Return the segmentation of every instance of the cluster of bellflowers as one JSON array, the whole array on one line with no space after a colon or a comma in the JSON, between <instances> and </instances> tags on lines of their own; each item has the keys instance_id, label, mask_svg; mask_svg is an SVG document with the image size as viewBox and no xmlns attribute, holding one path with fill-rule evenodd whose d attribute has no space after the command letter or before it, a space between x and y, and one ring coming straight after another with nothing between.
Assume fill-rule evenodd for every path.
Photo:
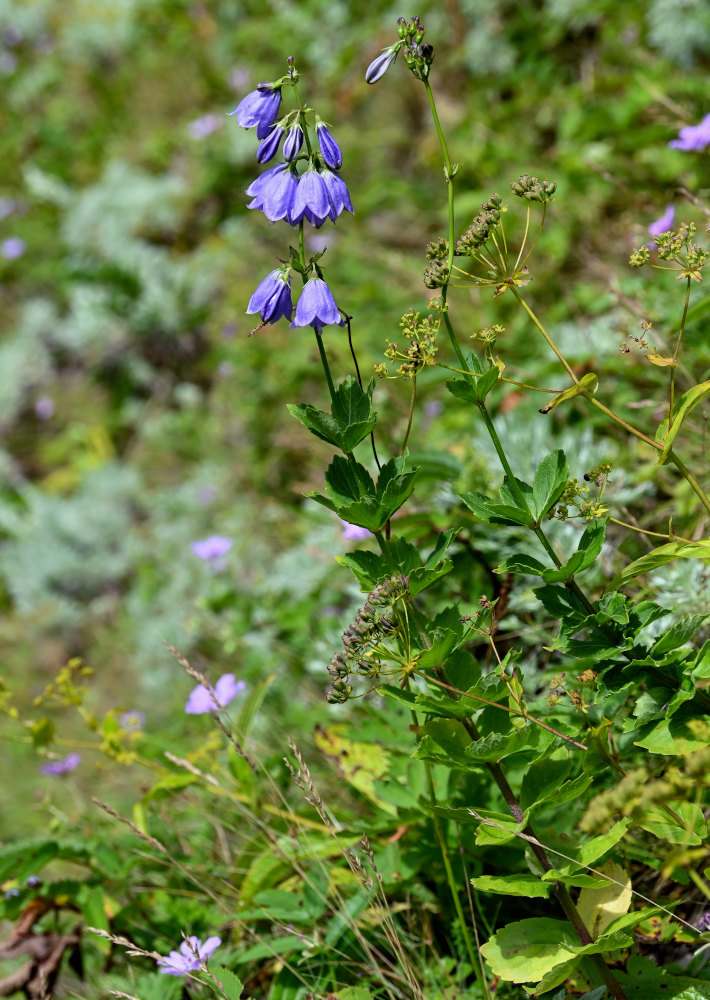
<instances>
[{"instance_id":1,"label":"cluster of bellflowers","mask_svg":"<svg viewBox=\"0 0 710 1000\"><path fill-rule=\"evenodd\" d=\"M340 175L342 153L327 124L310 108L302 105L297 87L299 78L293 58L289 56L287 74L278 80L259 84L257 89L246 95L230 114L236 115L238 124L246 129L256 128L256 135L260 142L256 156L260 164L270 163L280 153L282 161L262 172L245 191L252 200L247 207L261 211L270 222L284 221L302 231L304 221L319 229L328 219L334 222L345 211L354 212L347 186ZM319 335L325 325L343 325L343 319L318 263L322 253L306 260L302 249L303 241L299 238L299 250L291 248L289 259L265 276L250 298L247 314L260 314L262 325L275 323L283 317L291 321L291 327L313 326ZM304 284L294 312L291 293L291 272L301 274ZM298 106L281 116L282 89L291 87Z\"/></svg>"}]
</instances>

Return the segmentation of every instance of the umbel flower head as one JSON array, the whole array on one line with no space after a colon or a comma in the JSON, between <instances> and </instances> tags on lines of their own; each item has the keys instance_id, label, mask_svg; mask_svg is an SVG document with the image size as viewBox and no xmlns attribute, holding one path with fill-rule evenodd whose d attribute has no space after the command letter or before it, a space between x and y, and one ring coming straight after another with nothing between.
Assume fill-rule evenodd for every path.
<instances>
[{"instance_id":1,"label":"umbel flower head","mask_svg":"<svg viewBox=\"0 0 710 1000\"><path fill-rule=\"evenodd\" d=\"M216 936L209 937L204 943L193 934L181 943L179 951L172 950L167 957L158 959L157 964L160 968L160 973L176 976L183 976L198 970L221 943L221 939Z\"/></svg>"},{"instance_id":2,"label":"umbel flower head","mask_svg":"<svg viewBox=\"0 0 710 1000\"><path fill-rule=\"evenodd\" d=\"M244 128L257 127L257 138L264 139L268 136L277 118L281 100L281 88L267 83L260 83L256 89L245 96L230 115L236 115L238 124Z\"/></svg>"},{"instance_id":3,"label":"umbel flower head","mask_svg":"<svg viewBox=\"0 0 710 1000\"><path fill-rule=\"evenodd\" d=\"M295 317L290 327L303 327L311 325L319 332L323 325L338 325L342 326L344 322L341 318L333 296L325 281L317 277L307 280L297 304Z\"/></svg>"}]
</instances>

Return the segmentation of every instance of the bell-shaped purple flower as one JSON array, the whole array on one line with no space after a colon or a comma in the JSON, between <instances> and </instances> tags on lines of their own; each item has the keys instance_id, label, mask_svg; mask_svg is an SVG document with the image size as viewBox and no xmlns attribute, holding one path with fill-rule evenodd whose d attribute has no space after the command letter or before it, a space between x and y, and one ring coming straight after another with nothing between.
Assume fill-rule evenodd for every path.
<instances>
[{"instance_id":1,"label":"bell-shaped purple flower","mask_svg":"<svg viewBox=\"0 0 710 1000\"><path fill-rule=\"evenodd\" d=\"M344 209L354 214L353 208L349 193L346 184L339 175L329 170L324 170L321 175L327 190L330 206L329 216L334 222Z\"/></svg>"},{"instance_id":2,"label":"bell-shaped purple flower","mask_svg":"<svg viewBox=\"0 0 710 1000\"><path fill-rule=\"evenodd\" d=\"M290 323L291 327L303 327L312 325L318 330L325 325L333 324L342 326L344 322L341 318L333 296L324 280L317 278L311 278L304 286L297 304L295 319Z\"/></svg>"},{"instance_id":3,"label":"bell-shaped purple flower","mask_svg":"<svg viewBox=\"0 0 710 1000\"><path fill-rule=\"evenodd\" d=\"M303 131L300 125L297 124L291 128L284 143L283 152L284 159L288 161L294 160L297 156L302 146L304 139Z\"/></svg>"},{"instance_id":4,"label":"bell-shaped purple flower","mask_svg":"<svg viewBox=\"0 0 710 1000\"><path fill-rule=\"evenodd\" d=\"M340 148L333 138L326 125L318 121L316 128L321 154L326 165L333 170L339 170L342 165L342 154Z\"/></svg>"},{"instance_id":5,"label":"bell-shaped purple flower","mask_svg":"<svg viewBox=\"0 0 710 1000\"><path fill-rule=\"evenodd\" d=\"M257 138L262 139L267 137L277 118L281 100L281 89L267 84L260 84L258 88L245 96L230 115L237 115L238 124L244 128L257 127Z\"/></svg>"},{"instance_id":6,"label":"bell-shaped purple flower","mask_svg":"<svg viewBox=\"0 0 710 1000\"><path fill-rule=\"evenodd\" d=\"M278 221L285 218L291 221L290 216L298 184L297 176L287 164L280 164L267 171L253 182L247 190L247 194L253 195L253 201L248 204L248 208L261 210L270 221Z\"/></svg>"},{"instance_id":7,"label":"bell-shaped purple flower","mask_svg":"<svg viewBox=\"0 0 710 1000\"><path fill-rule=\"evenodd\" d=\"M366 83L372 84L376 83L385 74L389 67L396 57L398 49L396 46L385 50L371 62L366 71L365 76Z\"/></svg>"},{"instance_id":8,"label":"bell-shaped purple flower","mask_svg":"<svg viewBox=\"0 0 710 1000\"><path fill-rule=\"evenodd\" d=\"M271 160L277 152L285 130L281 126L276 126L270 132L262 141L259 146L257 152L257 161L260 163L265 163Z\"/></svg>"},{"instance_id":9,"label":"bell-shaped purple flower","mask_svg":"<svg viewBox=\"0 0 710 1000\"><path fill-rule=\"evenodd\" d=\"M291 298L290 278L278 269L273 271L264 279L260 283L251 297L246 312L250 314L259 312L264 323L274 323L284 315L291 320L293 309Z\"/></svg>"},{"instance_id":10,"label":"bell-shaped purple flower","mask_svg":"<svg viewBox=\"0 0 710 1000\"><path fill-rule=\"evenodd\" d=\"M322 175L317 171L313 169L307 171L300 178L294 199L289 221L294 226L304 218L317 228L321 226L332 210L327 188Z\"/></svg>"}]
</instances>

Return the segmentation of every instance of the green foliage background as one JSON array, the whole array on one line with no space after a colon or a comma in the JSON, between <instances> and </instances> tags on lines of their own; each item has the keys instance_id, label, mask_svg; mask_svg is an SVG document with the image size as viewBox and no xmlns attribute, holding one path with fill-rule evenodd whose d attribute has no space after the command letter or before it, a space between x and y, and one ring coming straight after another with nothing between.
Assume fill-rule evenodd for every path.
<instances>
[{"instance_id":1,"label":"green foliage background","mask_svg":"<svg viewBox=\"0 0 710 1000\"><path fill-rule=\"evenodd\" d=\"M682 294L627 267L629 252L646 240L647 226L674 200L681 218L704 224L710 186L708 158L667 148L679 128L707 114L710 12L703 0L638 2L449 0L408 11L383 2L122 0L0 0L0 156L3 192L14 207L0 222L0 239L21 236L27 251L18 260L0 260L0 580L2 677L23 719L58 669L75 656L95 671L83 705L90 728L112 711L146 709L146 742L157 760L164 743L191 745L193 721L182 714L192 684L163 645L165 640L214 676L230 669L253 687L273 675L255 736L278 761L282 734L305 736L340 715L323 703L325 668L358 591L333 562L342 547L338 520L302 496L321 487L325 450L290 418L284 405L322 393L312 337L283 323L247 338L252 322L243 312L252 290L284 251L284 230L247 211L244 190L256 174L255 139L225 115L258 81L277 78L294 54L308 99L337 135L356 214L318 232L328 243L327 280L351 315L361 363L369 370L408 306L422 307L423 246L445 227L441 158L422 92L396 67L373 89L363 82L366 64L393 38L396 16L420 13L436 49L435 86L458 177L461 216L523 171L557 179L558 191L535 263L531 297L580 371L595 371L620 410L631 400L652 423L661 400L661 370L617 349L649 319L659 348L669 340L682 308ZM582 472L603 459L615 462L613 503L644 525L690 517L694 497L629 439L603 432L573 409L546 419L513 394L502 422L521 475L546 449L567 444ZM49 731L35 733L34 746L10 719L4 720L0 768L13 776L0 801L0 839L13 839L53 823L90 837L80 793L112 788L115 799L132 804L138 778L128 762L107 761L88 748L93 736L62 707L50 707L60 748L87 745L71 796L36 773ZM444 451L448 486L420 494L447 522L455 490L486 489L499 478L493 452L463 411L450 406L446 415L421 410L411 447L424 456ZM474 290L456 293L461 330L505 323L506 350L522 381L554 381L555 368L513 304ZM707 572L693 560L654 572L643 586L684 613L704 610L708 597ZM699 287L688 319L686 364L694 382L710 377L709 298ZM377 389L380 424L394 447L406 423L408 400L396 385ZM468 579L468 602L488 591L501 546L478 528L479 569ZM236 540L223 571L213 573L190 552L191 541L216 532ZM606 561L612 573L646 549L637 538L619 534ZM688 425L688 453L705 472L705 416L700 407ZM510 604L531 644L538 634L529 592L520 586ZM341 331L326 331L335 371L349 370L349 353ZM423 406L442 390L438 372L421 383ZM49 396L52 416L42 420L34 408ZM193 137L204 115L213 132Z\"/></svg>"}]
</instances>

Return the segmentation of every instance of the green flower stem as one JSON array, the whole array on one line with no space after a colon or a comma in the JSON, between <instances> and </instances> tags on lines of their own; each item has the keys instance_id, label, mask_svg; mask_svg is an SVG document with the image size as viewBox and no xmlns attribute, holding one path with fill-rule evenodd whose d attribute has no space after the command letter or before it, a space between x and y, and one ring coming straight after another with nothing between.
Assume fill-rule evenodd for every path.
<instances>
[{"instance_id":1,"label":"green flower stem","mask_svg":"<svg viewBox=\"0 0 710 1000\"><path fill-rule=\"evenodd\" d=\"M444 301L443 318L450 340L459 360L459 362L464 373L468 373L469 369L448 315L448 309L446 306L446 297L447 287L442 288L442 300Z\"/></svg>"},{"instance_id":2,"label":"green flower stem","mask_svg":"<svg viewBox=\"0 0 710 1000\"><path fill-rule=\"evenodd\" d=\"M663 450L662 445L630 424L593 396L586 397L591 404L631 434L659 452ZM579 380L538 318L523 299L516 287L510 286L511 290L535 325L541 333L576 385ZM694 476L688 469L675 452L671 450L668 457L676 466L696 494L706 511L710 514L710 500ZM684 311L683 319L676 347L678 351L685 321L686 311Z\"/></svg>"},{"instance_id":3,"label":"green flower stem","mask_svg":"<svg viewBox=\"0 0 710 1000\"><path fill-rule=\"evenodd\" d=\"M318 330L314 328L317 343L320 357L330 395L332 407L335 408L335 390L329 365L322 340L322 335Z\"/></svg>"},{"instance_id":4,"label":"green flower stem","mask_svg":"<svg viewBox=\"0 0 710 1000\"><path fill-rule=\"evenodd\" d=\"M683 313L673 355L673 364L670 368L669 397L669 413L668 420L669 428L671 427L673 419L675 384L675 372L677 359L681 343L688 311L691 285L691 279L687 276L686 283L686 292Z\"/></svg>"}]
</instances>

